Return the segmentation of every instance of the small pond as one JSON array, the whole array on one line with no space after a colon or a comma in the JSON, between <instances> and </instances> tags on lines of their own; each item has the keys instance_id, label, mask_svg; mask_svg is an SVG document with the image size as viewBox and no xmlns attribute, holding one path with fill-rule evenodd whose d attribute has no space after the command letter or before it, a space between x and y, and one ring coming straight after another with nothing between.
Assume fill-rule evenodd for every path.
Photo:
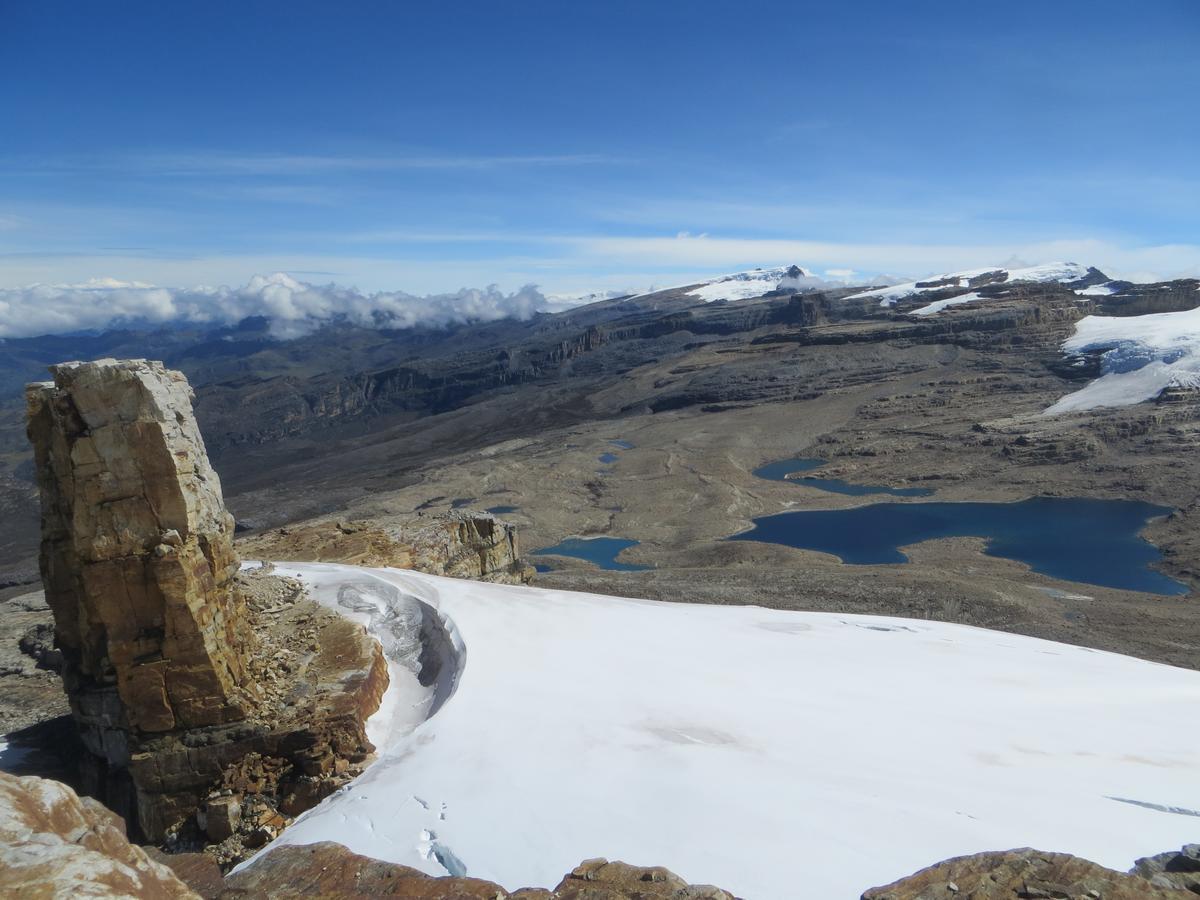
<instances>
[{"instance_id":1,"label":"small pond","mask_svg":"<svg viewBox=\"0 0 1200 900\"><path fill-rule=\"evenodd\" d=\"M598 457L599 461L604 464L611 464L616 462L619 458L619 456L615 454L606 452L602 454Z\"/></svg>"},{"instance_id":2,"label":"small pond","mask_svg":"<svg viewBox=\"0 0 1200 900\"><path fill-rule=\"evenodd\" d=\"M831 479L808 476L801 478L787 478L792 473L811 471L825 464L825 460L810 458L798 458L779 461L754 470L755 476L769 480L786 482L815 488L829 492L853 496L863 496L877 494L905 497L929 496L934 493L932 489L919 487L893 488L886 486L865 485L855 484L839 479Z\"/></svg>"},{"instance_id":3,"label":"small pond","mask_svg":"<svg viewBox=\"0 0 1200 900\"><path fill-rule=\"evenodd\" d=\"M487 508L486 512L498 515L510 514L518 511L521 507L509 505L500 505Z\"/></svg>"},{"instance_id":4,"label":"small pond","mask_svg":"<svg viewBox=\"0 0 1200 900\"><path fill-rule=\"evenodd\" d=\"M833 554L849 564L882 564L907 562L899 547L937 538L978 537L988 541L986 554L1026 563L1035 571L1056 579L1166 595L1187 594L1188 587L1150 568L1161 556L1159 550L1137 534L1149 520L1171 513L1171 509L1137 501L1038 497L1014 503L968 502L874 503L847 509L795 511L755 519L753 529L729 539L774 543Z\"/></svg>"},{"instance_id":5,"label":"small pond","mask_svg":"<svg viewBox=\"0 0 1200 900\"><path fill-rule=\"evenodd\" d=\"M620 449L625 450L634 449L635 445L628 441L616 439L612 439L608 443Z\"/></svg>"},{"instance_id":6,"label":"small pond","mask_svg":"<svg viewBox=\"0 0 1200 900\"><path fill-rule=\"evenodd\" d=\"M532 551L530 555L541 556L560 556L576 558L588 561L603 569L621 571L640 571L653 568L649 566L621 563L616 558L622 551L639 543L635 540L607 537L594 538L568 538L553 546Z\"/></svg>"}]
</instances>

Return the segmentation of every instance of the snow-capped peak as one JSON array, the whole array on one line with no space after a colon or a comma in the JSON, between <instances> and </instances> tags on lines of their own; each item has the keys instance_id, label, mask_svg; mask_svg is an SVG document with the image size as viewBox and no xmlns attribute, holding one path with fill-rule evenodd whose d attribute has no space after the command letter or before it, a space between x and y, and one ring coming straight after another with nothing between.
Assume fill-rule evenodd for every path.
<instances>
[{"instance_id":1,"label":"snow-capped peak","mask_svg":"<svg viewBox=\"0 0 1200 900\"><path fill-rule=\"evenodd\" d=\"M687 292L689 296L696 296L708 302L720 300L738 300L754 298L781 288L797 288L808 285L803 284L804 279L813 279L813 273L798 266L763 269L758 269L725 275L703 284Z\"/></svg>"},{"instance_id":2,"label":"snow-capped peak","mask_svg":"<svg viewBox=\"0 0 1200 900\"><path fill-rule=\"evenodd\" d=\"M881 306L889 307L904 299L939 291L976 288L988 284L1025 282L1069 284L1082 281L1090 276L1093 270L1086 266L1071 262L1056 262L1035 266L1015 268L999 267L983 268L945 274L934 277L854 294L845 299L878 298Z\"/></svg>"}]
</instances>

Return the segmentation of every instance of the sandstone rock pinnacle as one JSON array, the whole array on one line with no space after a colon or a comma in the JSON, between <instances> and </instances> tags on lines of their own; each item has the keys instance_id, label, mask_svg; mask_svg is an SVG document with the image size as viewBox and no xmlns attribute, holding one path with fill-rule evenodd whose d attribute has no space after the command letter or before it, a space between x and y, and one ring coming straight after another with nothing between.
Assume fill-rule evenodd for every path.
<instances>
[{"instance_id":1,"label":"sandstone rock pinnacle","mask_svg":"<svg viewBox=\"0 0 1200 900\"><path fill-rule=\"evenodd\" d=\"M41 565L47 600L55 615L57 641L66 662L64 674L73 709L93 752L109 756L103 745L116 738L113 728L156 732L236 721L244 716L236 688L244 677L241 652L244 609L230 583L239 565L232 546L233 520L224 507L219 479L211 467L192 410L190 387L184 377L156 362L107 360L52 366L54 381L27 387L28 433L34 446L43 510ZM111 702L114 687L120 699L119 707Z\"/></svg>"},{"instance_id":2,"label":"sandstone rock pinnacle","mask_svg":"<svg viewBox=\"0 0 1200 900\"><path fill-rule=\"evenodd\" d=\"M388 665L380 647L360 626L320 606L298 585L268 574L242 575L231 543L234 529L193 415L191 391L184 376L154 361L107 359L51 366L55 381L27 388L28 434L34 446L43 515L40 564L70 707L86 750L81 759L82 787L124 817L133 834L155 843L218 843L227 865L271 837L291 819L361 772L373 748L365 734L365 720L377 709L388 682Z\"/></svg>"}]
</instances>

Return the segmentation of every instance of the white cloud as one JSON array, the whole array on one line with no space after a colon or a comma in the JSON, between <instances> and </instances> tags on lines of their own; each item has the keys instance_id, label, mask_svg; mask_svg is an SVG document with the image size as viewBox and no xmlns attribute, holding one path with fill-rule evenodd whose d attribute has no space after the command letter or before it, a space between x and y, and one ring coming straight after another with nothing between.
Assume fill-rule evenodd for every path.
<instances>
[{"instance_id":1,"label":"white cloud","mask_svg":"<svg viewBox=\"0 0 1200 900\"><path fill-rule=\"evenodd\" d=\"M454 293L418 296L401 292L366 293L335 285L313 285L281 273L268 276L255 275L241 288L218 287L166 288L140 282L97 279L75 284L36 284L16 289L0 289L0 338L12 338L140 324L194 324L229 325L255 315L269 319L271 333L280 339L300 336L330 322L341 321L365 327L408 328L418 326L440 327L465 322L492 321L505 318L528 319L538 312L559 309L562 305L546 299L532 284L508 295L493 285L483 289L464 288Z\"/></svg>"},{"instance_id":2,"label":"white cloud","mask_svg":"<svg viewBox=\"0 0 1200 900\"><path fill-rule=\"evenodd\" d=\"M291 303L320 305L307 292L344 305L350 317L375 307L395 310L397 318L436 322L450 310L461 319L474 301L461 292L444 294L455 283L498 284L513 297L530 296L522 285L535 284L550 297L636 293L658 286L701 283L724 273L796 263L830 281L870 284L906 282L934 274L1022 262L1035 263L1066 259L1098 267L1113 278L1144 282L1200 276L1200 244L1135 245L1095 239L1002 244L847 243L689 235L623 237L507 233L520 253L488 253L476 246L464 251L451 234L395 234L410 245L390 256L299 254L169 257L129 251L104 255L94 253L0 254L0 285L35 285L0 292L8 311L0 307L0 336L99 327L118 316L137 317L141 305L154 310L155 295L146 284L132 286L143 293L111 284L109 294L86 282L101 271L122 281L156 284L242 284L246 287L167 291L173 306L202 321L212 320L211 306L217 301L257 311L264 303L253 289L257 272L289 272L296 276L359 285L360 290L304 284ZM495 311L521 305L497 300L507 295L498 288L479 292L482 306ZM413 294L393 291L396 284L404 284ZM427 293L441 299L434 302L417 295ZM487 234L471 234L471 240L484 240ZM43 301L28 301L38 291Z\"/></svg>"},{"instance_id":3,"label":"white cloud","mask_svg":"<svg viewBox=\"0 0 1200 900\"><path fill-rule=\"evenodd\" d=\"M839 269L851 268L858 272L898 272L918 276L989 266L1003 266L1016 259L1038 262L1070 258L1100 268L1112 277L1136 281L1151 281L1200 275L1200 244L1129 246L1096 239L1062 240L1020 244L957 244L843 243L780 239L726 238L680 234L673 237L593 237L568 239L574 256L584 259L616 259L625 265L688 266L701 270L736 269L791 260L810 268Z\"/></svg>"}]
</instances>

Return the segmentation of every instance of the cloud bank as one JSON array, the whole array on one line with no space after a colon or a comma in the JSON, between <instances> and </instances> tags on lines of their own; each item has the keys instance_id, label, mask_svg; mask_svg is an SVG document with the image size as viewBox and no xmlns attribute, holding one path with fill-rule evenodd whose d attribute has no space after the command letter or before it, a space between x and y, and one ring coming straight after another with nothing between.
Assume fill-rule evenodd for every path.
<instances>
[{"instance_id":1,"label":"cloud bank","mask_svg":"<svg viewBox=\"0 0 1200 900\"><path fill-rule=\"evenodd\" d=\"M149 325L232 325L251 316L267 318L272 336L281 339L300 337L335 321L371 328L441 327L470 322L485 322L511 318L525 320L540 312L554 312L565 305L548 299L532 284L508 295L493 285L483 289L464 288L455 293L418 296L402 292L363 293L353 288L305 283L283 273L253 277L243 287L200 287L180 289L100 278L79 284L36 284L16 289L0 289L0 339Z\"/></svg>"}]
</instances>

